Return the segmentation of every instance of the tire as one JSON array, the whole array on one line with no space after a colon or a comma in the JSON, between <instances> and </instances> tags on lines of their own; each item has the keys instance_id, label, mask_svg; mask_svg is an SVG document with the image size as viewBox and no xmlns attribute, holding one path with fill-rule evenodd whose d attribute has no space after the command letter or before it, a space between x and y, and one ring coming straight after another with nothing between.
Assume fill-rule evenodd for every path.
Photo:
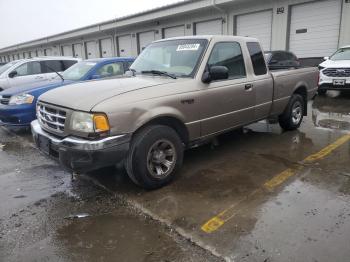
<instances>
[{"instance_id":1,"label":"tire","mask_svg":"<svg viewBox=\"0 0 350 262\"><path fill-rule=\"evenodd\" d=\"M294 130L300 127L301 124L303 119L304 114L305 104L304 100L302 96L298 94L293 94L283 114L279 116L279 123L281 127L285 130Z\"/></svg>"},{"instance_id":2,"label":"tire","mask_svg":"<svg viewBox=\"0 0 350 262\"><path fill-rule=\"evenodd\" d=\"M325 95L327 92L327 90L325 89L318 89L318 94L321 95Z\"/></svg>"},{"instance_id":3,"label":"tire","mask_svg":"<svg viewBox=\"0 0 350 262\"><path fill-rule=\"evenodd\" d=\"M175 176L178 170L181 168L183 160L184 148L182 141L176 131L169 127L160 125L152 125L144 128L138 131L132 140L128 156L127 156L125 165L128 175L133 182L146 189L156 189L162 187L170 182Z\"/></svg>"}]
</instances>

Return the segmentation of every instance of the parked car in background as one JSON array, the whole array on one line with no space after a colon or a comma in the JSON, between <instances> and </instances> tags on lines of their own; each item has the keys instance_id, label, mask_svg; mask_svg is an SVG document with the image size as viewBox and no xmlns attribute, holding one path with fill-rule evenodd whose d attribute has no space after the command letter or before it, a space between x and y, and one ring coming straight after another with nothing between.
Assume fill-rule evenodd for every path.
<instances>
[{"instance_id":1,"label":"parked car in background","mask_svg":"<svg viewBox=\"0 0 350 262\"><path fill-rule=\"evenodd\" d=\"M258 39L233 36L192 36L160 40L147 46L135 61L130 68L130 77L109 80L78 83L47 92L40 97L37 104L38 119L31 123L33 135L37 145L44 152L58 158L62 165L68 169L79 173L114 165L124 160L128 175L137 184L148 189L157 188L169 183L182 164L184 149L199 145L221 133L267 118L277 118L282 128L286 130L293 130L299 127L302 122L303 116L307 114L307 101L313 97L317 90L318 72L317 68L307 68L269 72Z\"/></svg>"},{"instance_id":2,"label":"parked car in background","mask_svg":"<svg viewBox=\"0 0 350 262\"><path fill-rule=\"evenodd\" d=\"M106 77L119 76L123 75L127 71L134 60L133 58L102 58L100 59L95 59L82 61L75 64L60 75L58 75L47 85L34 84L15 87L10 88L0 92L0 124L10 126L29 126L31 122L36 118L35 106L38 98L41 94L53 89L76 82L97 79L101 79Z\"/></svg>"},{"instance_id":3,"label":"parked car in background","mask_svg":"<svg viewBox=\"0 0 350 262\"><path fill-rule=\"evenodd\" d=\"M298 68L300 67L300 63L296 55L291 52L285 51L267 51L266 53L265 51L265 56L267 64L270 70L286 69L291 68Z\"/></svg>"},{"instance_id":4,"label":"parked car in background","mask_svg":"<svg viewBox=\"0 0 350 262\"><path fill-rule=\"evenodd\" d=\"M350 46L344 46L335 52L332 56L323 58L325 61L320 64L319 67L320 73L318 94L325 94L329 90L350 90Z\"/></svg>"},{"instance_id":5,"label":"parked car in background","mask_svg":"<svg viewBox=\"0 0 350 262\"><path fill-rule=\"evenodd\" d=\"M17 60L10 62L0 68L0 91L13 87L29 84L35 83L44 84L48 83L52 78L57 77L55 72L62 72L82 59L77 58L59 57L38 57L34 58Z\"/></svg>"}]
</instances>

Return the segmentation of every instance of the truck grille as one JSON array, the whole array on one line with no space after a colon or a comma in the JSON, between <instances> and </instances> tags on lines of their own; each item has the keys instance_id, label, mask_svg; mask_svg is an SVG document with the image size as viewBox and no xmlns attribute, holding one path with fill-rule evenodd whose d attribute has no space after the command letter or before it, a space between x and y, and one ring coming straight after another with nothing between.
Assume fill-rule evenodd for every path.
<instances>
[{"instance_id":1,"label":"truck grille","mask_svg":"<svg viewBox=\"0 0 350 262\"><path fill-rule=\"evenodd\" d=\"M67 113L63 110L54 108L47 105L39 104L38 102L37 109L37 117L41 125L42 125L54 131L59 133L63 133L64 132L66 117Z\"/></svg>"},{"instance_id":2,"label":"truck grille","mask_svg":"<svg viewBox=\"0 0 350 262\"><path fill-rule=\"evenodd\" d=\"M10 100L11 96L3 95L4 96L0 96L0 103L4 105L8 105Z\"/></svg>"},{"instance_id":3,"label":"truck grille","mask_svg":"<svg viewBox=\"0 0 350 262\"><path fill-rule=\"evenodd\" d=\"M327 68L322 71L323 74L329 77L350 77L350 68Z\"/></svg>"}]
</instances>

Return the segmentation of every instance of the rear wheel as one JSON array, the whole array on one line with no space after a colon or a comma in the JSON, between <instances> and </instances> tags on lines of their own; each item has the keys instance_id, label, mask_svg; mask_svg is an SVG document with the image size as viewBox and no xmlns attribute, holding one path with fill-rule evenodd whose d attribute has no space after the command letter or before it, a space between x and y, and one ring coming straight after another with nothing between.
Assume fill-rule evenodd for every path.
<instances>
[{"instance_id":1,"label":"rear wheel","mask_svg":"<svg viewBox=\"0 0 350 262\"><path fill-rule=\"evenodd\" d=\"M298 94L293 94L283 114L279 116L279 123L282 128L286 130L294 130L300 127L304 114L305 103L304 100L302 96Z\"/></svg>"},{"instance_id":2,"label":"rear wheel","mask_svg":"<svg viewBox=\"0 0 350 262\"><path fill-rule=\"evenodd\" d=\"M150 189L160 188L170 182L182 165L184 148L181 140L178 134L170 127L158 125L145 127L136 134L131 143L129 155L126 160L126 169L128 174L132 181L143 188Z\"/></svg>"}]
</instances>

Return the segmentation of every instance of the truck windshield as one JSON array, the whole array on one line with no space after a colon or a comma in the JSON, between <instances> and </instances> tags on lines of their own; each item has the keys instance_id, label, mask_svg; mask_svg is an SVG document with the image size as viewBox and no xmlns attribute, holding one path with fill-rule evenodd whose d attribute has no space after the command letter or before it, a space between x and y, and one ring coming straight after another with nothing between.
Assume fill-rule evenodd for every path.
<instances>
[{"instance_id":1,"label":"truck windshield","mask_svg":"<svg viewBox=\"0 0 350 262\"><path fill-rule=\"evenodd\" d=\"M12 61L14 62L10 62L4 65L0 68L0 75L6 71L10 68L17 63L19 62L17 61Z\"/></svg>"},{"instance_id":2,"label":"truck windshield","mask_svg":"<svg viewBox=\"0 0 350 262\"><path fill-rule=\"evenodd\" d=\"M350 48L342 48L340 49L330 57L330 59L335 61L338 60L350 60Z\"/></svg>"},{"instance_id":3,"label":"truck windshield","mask_svg":"<svg viewBox=\"0 0 350 262\"><path fill-rule=\"evenodd\" d=\"M139 56L131 66L131 70L135 71L138 73L151 73L155 71L160 71L178 77L189 77L193 76L197 68L200 59L207 45L208 41L204 39L179 39L175 40L171 40L158 42L150 44Z\"/></svg>"},{"instance_id":4,"label":"truck windshield","mask_svg":"<svg viewBox=\"0 0 350 262\"><path fill-rule=\"evenodd\" d=\"M69 80L76 81L80 80L87 74L89 70L93 68L97 63L95 62L83 61L85 62L80 62L72 66L62 73L62 75L65 80Z\"/></svg>"}]
</instances>

